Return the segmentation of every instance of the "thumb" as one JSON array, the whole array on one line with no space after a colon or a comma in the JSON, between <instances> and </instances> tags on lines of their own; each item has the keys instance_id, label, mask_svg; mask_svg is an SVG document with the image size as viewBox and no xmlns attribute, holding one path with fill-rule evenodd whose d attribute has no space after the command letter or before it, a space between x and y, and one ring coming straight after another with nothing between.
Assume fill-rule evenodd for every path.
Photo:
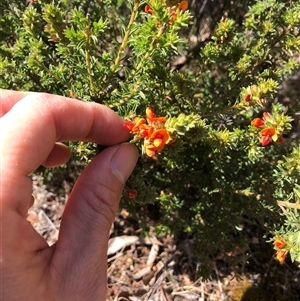
<instances>
[{"instance_id":1,"label":"thumb","mask_svg":"<svg viewBox=\"0 0 300 301\"><path fill-rule=\"evenodd\" d=\"M99 281L103 282L106 288L107 247L110 229L117 211L124 185L134 168L138 158L138 151L134 145L127 143L107 148L96 157L92 161L84 170L77 181L67 202L62 221L60 231L59 238L54 248L54 253L52 259L53 270L56 271L60 270L59 275L63 279L67 279L71 277L74 281L73 286L71 279L69 283L73 290L78 290L80 294L88 294L100 285ZM78 279L86 279L86 283L82 287L78 287Z\"/></svg>"}]
</instances>

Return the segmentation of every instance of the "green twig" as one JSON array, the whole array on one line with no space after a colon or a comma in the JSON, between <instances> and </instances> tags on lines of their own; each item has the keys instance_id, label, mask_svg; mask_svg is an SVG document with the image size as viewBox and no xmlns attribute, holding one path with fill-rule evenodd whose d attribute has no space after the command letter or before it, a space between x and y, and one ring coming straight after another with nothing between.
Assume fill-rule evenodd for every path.
<instances>
[{"instance_id":1,"label":"green twig","mask_svg":"<svg viewBox=\"0 0 300 301\"><path fill-rule=\"evenodd\" d=\"M146 52L144 56L140 61L136 68L133 71L131 75L133 77L139 72L145 62L146 61L147 61L151 54L153 50L154 50L159 39L163 34L165 32L166 24L163 24L159 29L158 33L156 34L152 40L149 50L149 51Z\"/></svg>"},{"instance_id":2,"label":"green twig","mask_svg":"<svg viewBox=\"0 0 300 301\"><path fill-rule=\"evenodd\" d=\"M36 59L34 59L35 63L42 68L48 73L52 75L50 76L53 76L57 81L58 82L62 83L67 85L70 90L70 86L71 87L69 83L65 82L67 81L62 82L61 78L57 77L58 76L54 73L42 63Z\"/></svg>"},{"instance_id":3,"label":"green twig","mask_svg":"<svg viewBox=\"0 0 300 301\"><path fill-rule=\"evenodd\" d=\"M127 27L122 43L118 51L118 53L113 66L111 68L112 73L114 73L118 67L121 60L121 57L127 45L129 37L131 32L131 28L137 16L140 0L136 0L134 4L133 10L128 24Z\"/></svg>"},{"instance_id":4,"label":"green twig","mask_svg":"<svg viewBox=\"0 0 300 301\"><path fill-rule=\"evenodd\" d=\"M136 68L132 71L131 76L131 78L135 78L133 77L140 71L144 64L149 58L152 52L155 48L157 44L158 41L165 31L166 25L167 24L163 24L159 29L158 33L153 38L149 49L141 59L139 63ZM136 91L136 89L134 89L130 94L130 95L116 103L109 105L110 108L113 108L124 103L130 99ZM138 86L138 84L141 79L142 78L139 78L136 83L136 86Z\"/></svg>"},{"instance_id":5,"label":"green twig","mask_svg":"<svg viewBox=\"0 0 300 301\"><path fill-rule=\"evenodd\" d=\"M88 25L85 30L86 39L86 43L85 48L86 48L85 52L85 56L87 71L90 84L90 87L92 91L92 94L95 95L96 93L96 91L93 79L91 67L91 63L89 51L90 43L90 39L91 33L90 26Z\"/></svg>"}]
</instances>

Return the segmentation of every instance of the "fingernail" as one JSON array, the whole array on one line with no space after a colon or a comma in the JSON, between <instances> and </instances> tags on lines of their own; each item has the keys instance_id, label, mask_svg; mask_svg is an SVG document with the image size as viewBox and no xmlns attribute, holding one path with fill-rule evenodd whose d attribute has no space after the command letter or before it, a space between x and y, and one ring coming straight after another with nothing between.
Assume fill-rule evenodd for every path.
<instances>
[{"instance_id":1,"label":"fingernail","mask_svg":"<svg viewBox=\"0 0 300 301\"><path fill-rule=\"evenodd\" d=\"M127 179L128 179L132 172L135 166L138 159L138 151L136 147L132 144L128 143L122 143L117 149L115 153L112 158L110 166L112 173L116 175L122 185L124 185Z\"/></svg>"}]
</instances>

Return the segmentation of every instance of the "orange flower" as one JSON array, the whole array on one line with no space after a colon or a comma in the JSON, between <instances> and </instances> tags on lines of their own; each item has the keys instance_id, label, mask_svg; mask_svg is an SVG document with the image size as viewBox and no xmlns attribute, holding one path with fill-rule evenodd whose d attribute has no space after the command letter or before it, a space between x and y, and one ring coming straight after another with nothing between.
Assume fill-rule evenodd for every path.
<instances>
[{"instance_id":1,"label":"orange flower","mask_svg":"<svg viewBox=\"0 0 300 301\"><path fill-rule=\"evenodd\" d=\"M156 118L152 118L150 121L150 119L148 120L151 124L154 123L159 124L157 125L162 124L163 124L167 121L167 117L154 117Z\"/></svg>"},{"instance_id":2,"label":"orange flower","mask_svg":"<svg viewBox=\"0 0 300 301\"><path fill-rule=\"evenodd\" d=\"M170 9L169 14L169 24L172 25L174 21L175 21L177 17L177 13L174 9ZM188 1L181 1L178 5L176 9L178 9L180 11L185 11L188 7Z\"/></svg>"},{"instance_id":3,"label":"orange flower","mask_svg":"<svg viewBox=\"0 0 300 301\"><path fill-rule=\"evenodd\" d=\"M188 1L181 1L178 6L178 9L182 11L185 11L188 7Z\"/></svg>"},{"instance_id":4,"label":"orange flower","mask_svg":"<svg viewBox=\"0 0 300 301\"><path fill-rule=\"evenodd\" d=\"M153 127L146 124L141 124L139 128L141 137L145 138L149 138L152 134L154 130L154 128Z\"/></svg>"},{"instance_id":5,"label":"orange flower","mask_svg":"<svg viewBox=\"0 0 300 301\"><path fill-rule=\"evenodd\" d=\"M251 125L258 128L262 128L259 133L262 137L261 138L261 142L262 146L265 146L269 144L272 140L278 144L283 143L283 139L280 133L278 133L276 126L276 122L271 114L267 112L263 112L263 118L256 118L251 121Z\"/></svg>"},{"instance_id":6,"label":"orange flower","mask_svg":"<svg viewBox=\"0 0 300 301\"><path fill-rule=\"evenodd\" d=\"M263 136L271 136L271 138L274 134L275 136L276 130L274 127L267 127L269 128L265 128L260 131L260 134Z\"/></svg>"},{"instance_id":7,"label":"orange flower","mask_svg":"<svg viewBox=\"0 0 300 301\"><path fill-rule=\"evenodd\" d=\"M175 10L170 10L169 13L169 19L168 23L171 25L173 24L177 17L177 14Z\"/></svg>"},{"instance_id":8,"label":"orange flower","mask_svg":"<svg viewBox=\"0 0 300 301\"><path fill-rule=\"evenodd\" d=\"M166 129L158 129L153 132L149 138L145 140L144 144L144 148L147 155L151 157L155 156L157 152L160 152L164 147L166 145L173 141L169 133Z\"/></svg>"},{"instance_id":9,"label":"orange flower","mask_svg":"<svg viewBox=\"0 0 300 301\"><path fill-rule=\"evenodd\" d=\"M130 121L125 121L125 124L124 122L123 127L129 131L130 133L135 125L135 123Z\"/></svg>"},{"instance_id":10,"label":"orange flower","mask_svg":"<svg viewBox=\"0 0 300 301\"><path fill-rule=\"evenodd\" d=\"M165 129L159 129L155 131L154 131L150 137L150 141L151 139L153 142L152 144L157 148L163 148L165 144L167 144L172 140L170 136L168 131Z\"/></svg>"},{"instance_id":11,"label":"orange flower","mask_svg":"<svg viewBox=\"0 0 300 301\"><path fill-rule=\"evenodd\" d=\"M154 118L155 118L155 112L153 107L152 106L148 106L146 109L146 116L148 120Z\"/></svg>"},{"instance_id":12,"label":"orange flower","mask_svg":"<svg viewBox=\"0 0 300 301\"><path fill-rule=\"evenodd\" d=\"M164 126L165 122L167 121L167 117L156 117L153 107L149 106L146 111L147 124L145 119L140 117L135 117L133 121L125 121L123 126L130 132L134 134L134 142L144 139L143 147L144 151L147 155L151 157L155 156L157 152L159 152L163 149L166 144L169 144L175 141L175 139L171 138L170 134Z\"/></svg>"},{"instance_id":13,"label":"orange flower","mask_svg":"<svg viewBox=\"0 0 300 301\"><path fill-rule=\"evenodd\" d=\"M275 239L274 243L273 243L275 247L279 248L280 249L284 248L286 244L284 239L282 237L278 237L280 238Z\"/></svg>"},{"instance_id":14,"label":"orange flower","mask_svg":"<svg viewBox=\"0 0 300 301\"><path fill-rule=\"evenodd\" d=\"M144 118L136 117L134 119L134 124L135 124L131 131L134 133L139 132L141 125L145 124L146 122L146 120Z\"/></svg>"},{"instance_id":15,"label":"orange flower","mask_svg":"<svg viewBox=\"0 0 300 301\"><path fill-rule=\"evenodd\" d=\"M282 264L285 260L287 255L287 251L285 250L279 250L276 254L276 258L279 262L280 263Z\"/></svg>"},{"instance_id":16,"label":"orange flower","mask_svg":"<svg viewBox=\"0 0 300 301\"><path fill-rule=\"evenodd\" d=\"M262 146L266 146L267 145L271 142L272 138L270 135L264 135L263 137L262 135L261 142Z\"/></svg>"},{"instance_id":17,"label":"orange flower","mask_svg":"<svg viewBox=\"0 0 300 301\"><path fill-rule=\"evenodd\" d=\"M167 117L156 117L154 110L155 109L151 106L150 106L146 108L146 115L148 123L165 123L167 119Z\"/></svg>"},{"instance_id":18,"label":"orange flower","mask_svg":"<svg viewBox=\"0 0 300 301\"><path fill-rule=\"evenodd\" d=\"M152 146L154 145L144 145L146 155L150 157L154 157L156 155L156 151L155 147Z\"/></svg>"},{"instance_id":19,"label":"orange flower","mask_svg":"<svg viewBox=\"0 0 300 301\"><path fill-rule=\"evenodd\" d=\"M265 146L269 144L271 140L277 142L279 138L278 134L276 133L276 129L273 127L269 127L261 130L260 133L262 135L262 139L261 140L262 146Z\"/></svg>"},{"instance_id":20,"label":"orange flower","mask_svg":"<svg viewBox=\"0 0 300 301\"><path fill-rule=\"evenodd\" d=\"M256 118L251 121L251 125L258 128L264 125L264 123L262 119L260 118Z\"/></svg>"}]
</instances>

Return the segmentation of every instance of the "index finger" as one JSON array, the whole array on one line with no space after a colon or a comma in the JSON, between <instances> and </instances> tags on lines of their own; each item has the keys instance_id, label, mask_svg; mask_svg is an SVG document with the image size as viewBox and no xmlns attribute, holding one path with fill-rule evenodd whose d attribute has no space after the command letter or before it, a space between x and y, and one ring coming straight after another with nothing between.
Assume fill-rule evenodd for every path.
<instances>
[{"instance_id":1,"label":"index finger","mask_svg":"<svg viewBox=\"0 0 300 301\"><path fill-rule=\"evenodd\" d=\"M0 119L1 139L0 149L3 160L1 168L4 170L10 170L20 175L27 175L33 172L49 155L53 147L55 142L76 141L87 141L105 145L111 145L119 143L128 139L128 133L123 127L123 119L114 112L105 106L94 103L89 103L60 96L40 93L27 94L27 95L15 103L11 110ZM17 167L15 162L18 162Z\"/></svg>"},{"instance_id":2,"label":"index finger","mask_svg":"<svg viewBox=\"0 0 300 301\"><path fill-rule=\"evenodd\" d=\"M129 136L128 132L123 128L123 119L110 109L102 105L94 103L90 103L54 95L39 93L30 93L16 103L0 120L0 192L2 200L2 204L10 206L13 210L17 210L22 216L25 216L31 201L32 183L27 176L33 172L47 159L54 146L55 142L76 141L87 141L105 145L113 145L127 140Z\"/></svg>"},{"instance_id":3,"label":"index finger","mask_svg":"<svg viewBox=\"0 0 300 301\"><path fill-rule=\"evenodd\" d=\"M16 103L27 95L34 92L14 91L12 90L0 89L0 117L1 117L7 113L11 108Z\"/></svg>"}]
</instances>

